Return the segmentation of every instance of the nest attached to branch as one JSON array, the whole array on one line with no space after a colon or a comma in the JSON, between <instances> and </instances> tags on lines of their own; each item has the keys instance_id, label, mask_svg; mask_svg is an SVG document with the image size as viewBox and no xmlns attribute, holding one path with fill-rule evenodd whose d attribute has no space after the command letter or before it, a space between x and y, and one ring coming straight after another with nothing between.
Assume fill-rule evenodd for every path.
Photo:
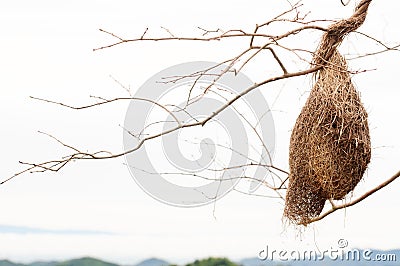
<instances>
[{"instance_id":1,"label":"nest attached to branch","mask_svg":"<svg viewBox=\"0 0 400 266\"><path fill-rule=\"evenodd\" d=\"M357 7L353 16L332 25L323 36L313 60L314 65L320 65L324 67L316 73L316 82L295 124L290 141L289 161L290 171L284 214L290 221L296 224L307 225L311 220L319 215L328 199L339 200L344 198L348 193L352 191L362 178L371 156L370 138L366 111L362 104L358 93L351 81L346 61L338 52L337 48L347 34L357 29L364 22L369 4L372 0L363 0Z\"/></svg>"}]
</instances>

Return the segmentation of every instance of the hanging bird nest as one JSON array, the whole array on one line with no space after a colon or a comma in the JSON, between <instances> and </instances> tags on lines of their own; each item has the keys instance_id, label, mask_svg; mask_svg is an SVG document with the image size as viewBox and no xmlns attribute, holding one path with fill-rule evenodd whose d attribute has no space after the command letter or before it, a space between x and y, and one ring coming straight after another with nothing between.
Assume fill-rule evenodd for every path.
<instances>
[{"instance_id":1,"label":"hanging bird nest","mask_svg":"<svg viewBox=\"0 0 400 266\"><path fill-rule=\"evenodd\" d=\"M315 66L323 66L316 74L316 82L295 124L290 141L289 161L290 173L285 205L284 216L294 223L306 225L321 213L327 199L341 200L353 190L362 178L370 160L371 152L367 113L361 102L359 95L351 80L344 57L338 52L337 48L347 34L357 29L365 20L367 9L371 0L363 0L358 6L353 16L330 26L324 35L312 61Z\"/></svg>"}]
</instances>

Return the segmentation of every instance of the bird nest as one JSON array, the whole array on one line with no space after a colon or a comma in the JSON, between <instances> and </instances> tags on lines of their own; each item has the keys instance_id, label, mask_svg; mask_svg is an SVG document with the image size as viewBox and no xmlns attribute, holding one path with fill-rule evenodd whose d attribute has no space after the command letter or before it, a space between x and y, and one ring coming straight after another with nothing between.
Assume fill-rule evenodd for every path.
<instances>
[{"instance_id":1,"label":"bird nest","mask_svg":"<svg viewBox=\"0 0 400 266\"><path fill-rule=\"evenodd\" d=\"M290 172L284 214L293 223L307 225L311 220L319 215L328 199L339 200L344 198L348 193L352 191L362 178L371 157L371 149L367 113L361 102L359 95L351 80L346 61L342 55L338 52L337 47L343 39L345 34L355 30L364 22L368 5L371 0L364 0L359 4L354 15L349 19L341 21L331 26L324 35L318 49L315 53L314 64L323 66L316 75L316 82L294 126L290 141L289 162ZM360 8L365 11L360 13Z\"/></svg>"}]
</instances>

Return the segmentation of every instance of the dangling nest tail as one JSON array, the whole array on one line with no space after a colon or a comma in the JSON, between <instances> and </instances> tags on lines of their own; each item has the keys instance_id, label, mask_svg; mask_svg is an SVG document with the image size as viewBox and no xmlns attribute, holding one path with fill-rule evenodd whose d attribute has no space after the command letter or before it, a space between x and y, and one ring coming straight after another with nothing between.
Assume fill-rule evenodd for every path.
<instances>
[{"instance_id":1,"label":"dangling nest tail","mask_svg":"<svg viewBox=\"0 0 400 266\"><path fill-rule=\"evenodd\" d=\"M357 7L353 16L330 26L324 35L312 62L317 66L323 66L316 75L317 80L295 124L290 141L289 161L290 171L284 214L292 223L306 225L321 213L327 199L341 200L360 182L370 160L371 152L367 113L360 100L359 95L351 81L346 61L339 53L337 48L347 34L357 29L364 22L369 4L372 0L363 0Z\"/></svg>"}]
</instances>

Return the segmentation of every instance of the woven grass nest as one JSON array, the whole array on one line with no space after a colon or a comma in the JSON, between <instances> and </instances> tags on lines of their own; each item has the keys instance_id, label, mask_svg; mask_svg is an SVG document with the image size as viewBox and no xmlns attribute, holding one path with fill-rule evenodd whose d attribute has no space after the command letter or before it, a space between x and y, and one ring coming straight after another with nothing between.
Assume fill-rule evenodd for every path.
<instances>
[{"instance_id":1,"label":"woven grass nest","mask_svg":"<svg viewBox=\"0 0 400 266\"><path fill-rule=\"evenodd\" d=\"M361 102L359 95L351 80L346 61L337 49L346 34L355 30L364 22L368 6L371 0L363 0L357 7L353 16L348 19L340 21L330 26L324 35L313 59L314 66L323 66L316 74L316 82L294 126L290 140L289 161L290 172L284 212L284 216L292 223L306 225L321 213L327 199L339 200L344 198L348 193L352 191L362 178L371 157L371 149L367 113Z\"/></svg>"}]
</instances>

